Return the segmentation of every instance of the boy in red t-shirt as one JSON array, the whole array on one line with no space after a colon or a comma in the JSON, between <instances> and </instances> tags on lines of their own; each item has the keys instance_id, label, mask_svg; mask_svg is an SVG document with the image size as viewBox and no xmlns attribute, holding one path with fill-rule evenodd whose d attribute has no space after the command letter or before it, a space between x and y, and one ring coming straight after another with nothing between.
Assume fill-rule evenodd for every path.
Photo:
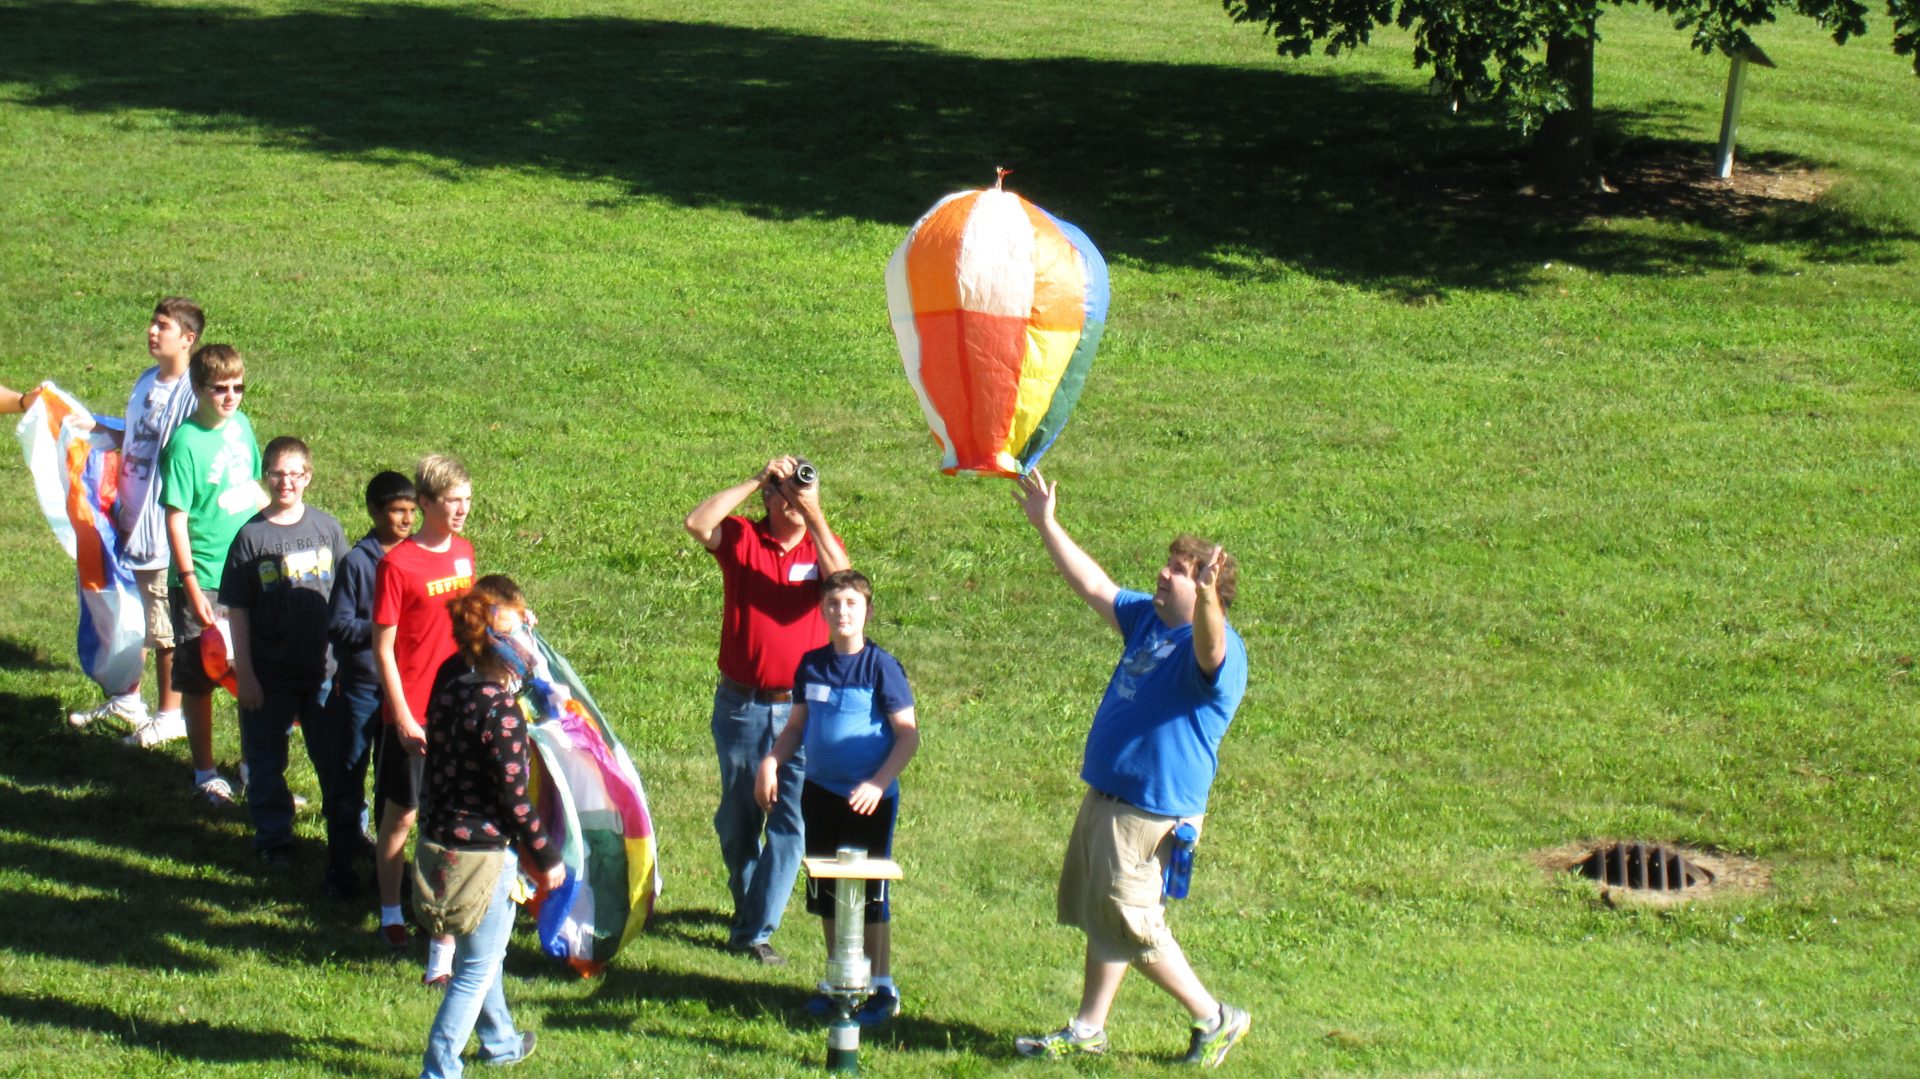
<instances>
[{"instance_id":1,"label":"boy in red t-shirt","mask_svg":"<svg viewBox=\"0 0 1920 1079\"><path fill-rule=\"evenodd\" d=\"M376 569L372 623L375 664L387 704L386 721L375 751L376 801L381 811L375 855L381 910L380 934L396 952L405 950L409 938L400 898L406 842L416 818L426 743L424 723L435 672L456 650L446 603L470 590L475 579L474 551L461 535L473 500L470 479L464 467L451 456L431 455L419 461L414 482L422 527L387 553ZM425 980L431 986L451 974L452 937L433 940Z\"/></svg>"}]
</instances>

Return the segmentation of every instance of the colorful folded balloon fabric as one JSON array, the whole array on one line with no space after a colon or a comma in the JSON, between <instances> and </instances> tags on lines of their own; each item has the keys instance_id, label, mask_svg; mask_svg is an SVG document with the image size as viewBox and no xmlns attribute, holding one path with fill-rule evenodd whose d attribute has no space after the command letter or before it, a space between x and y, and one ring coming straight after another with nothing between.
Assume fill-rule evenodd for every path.
<instances>
[{"instance_id":1,"label":"colorful folded balloon fabric","mask_svg":"<svg viewBox=\"0 0 1920 1079\"><path fill-rule=\"evenodd\" d=\"M563 884L553 891L537 893L531 904L541 948L584 977L593 977L646 925L661 887L655 834L641 781L629 755L566 659L535 631L528 628L542 660L523 688L522 702L528 716L535 717L531 733L536 752L532 776L533 795L544 825L560 847L566 875Z\"/></svg>"},{"instance_id":2,"label":"colorful folded balloon fabric","mask_svg":"<svg viewBox=\"0 0 1920 1079\"><path fill-rule=\"evenodd\" d=\"M140 682L145 619L134 578L117 553L118 541L110 511L117 485L119 453L97 443L84 428L118 429L118 418L94 417L79 401L47 382L16 428L39 507L61 547L75 560L79 615L75 647L82 670L110 696L124 692Z\"/></svg>"}]
</instances>

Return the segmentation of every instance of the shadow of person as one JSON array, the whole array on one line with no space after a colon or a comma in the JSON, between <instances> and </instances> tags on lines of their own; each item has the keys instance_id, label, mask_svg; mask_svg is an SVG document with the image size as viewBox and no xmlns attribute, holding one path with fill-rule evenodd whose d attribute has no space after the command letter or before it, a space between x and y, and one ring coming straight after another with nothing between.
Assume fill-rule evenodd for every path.
<instances>
[{"instance_id":1,"label":"shadow of person","mask_svg":"<svg viewBox=\"0 0 1920 1079\"><path fill-rule=\"evenodd\" d=\"M67 669L64 665L53 661L32 644L7 637L0 637L0 670L49 672Z\"/></svg>"},{"instance_id":2,"label":"shadow of person","mask_svg":"<svg viewBox=\"0 0 1920 1079\"><path fill-rule=\"evenodd\" d=\"M389 1075L391 1068L372 1068L361 1058L382 1048L328 1035L308 1037L199 1020L128 1016L99 1006L77 1004L53 997L0 991L0 1018L17 1027L54 1027L98 1035L124 1048L147 1050L162 1056L211 1064L264 1064L286 1062L317 1065L330 1074ZM89 1070L76 1063L76 1070Z\"/></svg>"},{"instance_id":3,"label":"shadow of person","mask_svg":"<svg viewBox=\"0 0 1920 1079\"><path fill-rule=\"evenodd\" d=\"M10 748L0 759L0 821L33 823L0 838L0 869L10 870L1 886L0 950L111 966L156 967L203 973L218 968L209 952L259 951L294 960L339 954L340 935L314 924L320 855L313 845L311 874L263 874L252 852L250 827L243 810L214 811L193 800L184 767L170 755L123 745L119 740L76 731L46 717L60 714L56 698L0 693L0 743ZM368 934L363 942L369 956L381 954Z\"/></svg>"},{"instance_id":4,"label":"shadow of person","mask_svg":"<svg viewBox=\"0 0 1920 1079\"><path fill-rule=\"evenodd\" d=\"M644 966L609 968L597 990L587 999L554 1003L542 1022L552 1028L634 1029L634 1000L648 1000L698 1004L708 1012L752 1020L774 1015L794 1030L819 1030L824 1040L825 1024L807 1011L806 1002L813 990L794 986L720 977L691 971ZM984 1055L1011 1055L1011 1041L971 1024L904 1014L882 1027L862 1034L864 1042L901 1048L971 1052ZM744 1047L724 1039L707 1038L718 1049L735 1051ZM702 1040L679 1029L662 1029L659 1033L686 1040Z\"/></svg>"}]
</instances>

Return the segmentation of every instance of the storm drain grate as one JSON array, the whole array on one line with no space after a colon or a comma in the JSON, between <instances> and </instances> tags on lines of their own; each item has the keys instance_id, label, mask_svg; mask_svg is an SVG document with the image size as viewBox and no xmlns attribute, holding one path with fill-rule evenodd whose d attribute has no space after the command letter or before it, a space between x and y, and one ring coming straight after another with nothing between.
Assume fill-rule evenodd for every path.
<instances>
[{"instance_id":1,"label":"storm drain grate","mask_svg":"<svg viewBox=\"0 0 1920 1079\"><path fill-rule=\"evenodd\" d=\"M1612 887L1659 892L1677 892L1711 883L1715 877L1712 872L1689 860L1680 848L1641 842L1615 844L1595 849L1584 859L1569 867L1584 876Z\"/></svg>"}]
</instances>

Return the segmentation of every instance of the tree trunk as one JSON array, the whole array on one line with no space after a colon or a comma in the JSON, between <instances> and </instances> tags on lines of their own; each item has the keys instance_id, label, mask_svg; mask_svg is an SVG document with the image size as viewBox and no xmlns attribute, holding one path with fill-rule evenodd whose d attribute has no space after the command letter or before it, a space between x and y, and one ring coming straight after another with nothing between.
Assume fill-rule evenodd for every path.
<instances>
[{"instance_id":1,"label":"tree trunk","mask_svg":"<svg viewBox=\"0 0 1920 1079\"><path fill-rule=\"evenodd\" d=\"M1589 21L1584 36L1554 35L1548 38L1545 63L1549 73L1567 88L1568 108L1548 113L1534 140L1532 151L1532 172L1540 189L1556 192L1594 191L1601 183L1593 142L1593 23Z\"/></svg>"}]
</instances>

